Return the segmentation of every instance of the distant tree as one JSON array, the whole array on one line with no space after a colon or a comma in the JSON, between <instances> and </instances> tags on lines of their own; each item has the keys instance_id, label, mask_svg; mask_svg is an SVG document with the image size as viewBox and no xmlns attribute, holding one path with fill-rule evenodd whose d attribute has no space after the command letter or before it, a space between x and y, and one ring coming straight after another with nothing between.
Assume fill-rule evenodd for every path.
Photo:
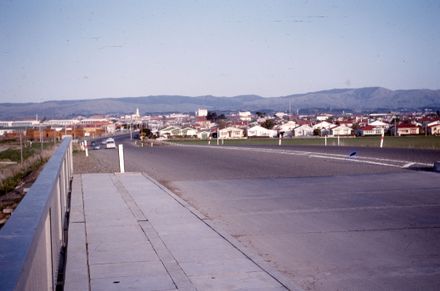
<instances>
[{"instance_id":1,"label":"distant tree","mask_svg":"<svg viewBox=\"0 0 440 291\"><path fill-rule=\"evenodd\" d=\"M271 119L266 119L265 121L260 124L263 127L268 129L272 129L275 125L275 122Z\"/></svg>"},{"instance_id":2,"label":"distant tree","mask_svg":"<svg viewBox=\"0 0 440 291\"><path fill-rule=\"evenodd\" d=\"M216 112L208 111L206 118L208 120L212 122L216 122L218 117Z\"/></svg>"},{"instance_id":3,"label":"distant tree","mask_svg":"<svg viewBox=\"0 0 440 291\"><path fill-rule=\"evenodd\" d=\"M226 120L226 118L225 114L220 114L217 119L220 120Z\"/></svg>"},{"instance_id":4,"label":"distant tree","mask_svg":"<svg viewBox=\"0 0 440 291\"><path fill-rule=\"evenodd\" d=\"M319 128L317 128L313 130L313 135L318 136L322 135L321 134L321 129Z\"/></svg>"},{"instance_id":5,"label":"distant tree","mask_svg":"<svg viewBox=\"0 0 440 291\"><path fill-rule=\"evenodd\" d=\"M141 131L141 136L148 138L152 138L153 136L153 135L152 131L148 128L143 128Z\"/></svg>"},{"instance_id":6,"label":"distant tree","mask_svg":"<svg viewBox=\"0 0 440 291\"><path fill-rule=\"evenodd\" d=\"M258 112L260 111L256 112L257 117L262 118L266 116L267 115L263 112Z\"/></svg>"}]
</instances>

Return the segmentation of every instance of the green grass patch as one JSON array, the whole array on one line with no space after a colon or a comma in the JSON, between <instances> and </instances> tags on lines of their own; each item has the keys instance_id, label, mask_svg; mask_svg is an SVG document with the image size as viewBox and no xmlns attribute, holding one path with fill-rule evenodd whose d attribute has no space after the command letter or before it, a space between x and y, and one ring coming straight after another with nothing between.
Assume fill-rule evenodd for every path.
<instances>
[{"instance_id":1,"label":"green grass patch","mask_svg":"<svg viewBox=\"0 0 440 291\"><path fill-rule=\"evenodd\" d=\"M5 194L13 190L23 179L34 171L38 170L39 168L45 164L46 160L42 159L39 159L29 167L19 172L13 176L7 178L3 180L0 184L0 196Z\"/></svg>"},{"instance_id":2,"label":"green grass patch","mask_svg":"<svg viewBox=\"0 0 440 291\"><path fill-rule=\"evenodd\" d=\"M384 136L384 148L404 148L427 149L440 149L440 136L404 136L400 137L388 136ZM375 136L373 137L354 137L340 138L340 145L343 146L370 147L379 147L380 143L380 136ZM278 145L278 139L274 138L252 138L254 139L224 140L224 145ZM325 138L321 137L313 137L309 138L302 138L282 139L282 145L319 145L323 146L325 143ZM168 142L184 144L208 145L208 140L171 140ZM338 146L338 139L330 136L327 140L327 146ZM217 139L211 139L211 145L217 145Z\"/></svg>"},{"instance_id":3,"label":"green grass patch","mask_svg":"<svg viewBox=\"0 0 440 291\"><path fill-rule=\"evenodd\" d=\"M20 145L16 143L8 145L13 146L5 150L0 152L0 160L9 160L15 162L20 162L21 160ZM23 160L25 160L35 154L41 152L41 147L42 149L41 143L33 142L31 146L30 147L28 143L25 144L27 145L23 147ZM50 142L46 142L48 143L43 143L43 150L49 149L53 147L54 143Z\"/></svg>"},{"instance_id":4,"label":"green grass patch","mask_svg":"<svg viewBox=\"0 0 440 291\"><path fill-rule=\"evenodd\" d=\"M1 152L0 153L0 160L8 160L16 162L20 162L21 160L21 153L20 149L16 149L10 148L6 150ZM25 147L27 148L23 148L23 160L24 160L33 155L35 151L34 149L30 147Z\"/></svg>"}]
</instances>

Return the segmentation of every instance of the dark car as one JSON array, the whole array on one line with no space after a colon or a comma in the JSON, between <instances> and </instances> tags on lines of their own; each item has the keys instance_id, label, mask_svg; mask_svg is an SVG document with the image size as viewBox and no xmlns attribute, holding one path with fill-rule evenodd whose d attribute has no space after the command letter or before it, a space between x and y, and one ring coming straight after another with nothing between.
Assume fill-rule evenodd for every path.
<instances>
[{"instance_id":1,"label":"dark car","mask_svg":"<svg viewBox=\"0 0 440 291\"><path fill-rule=\"evenodd\" d=\"M94 150L99 150L101 148L100 144L95 141L92 141L90 145L90 148Z\"/></svg>"}]
</instances>

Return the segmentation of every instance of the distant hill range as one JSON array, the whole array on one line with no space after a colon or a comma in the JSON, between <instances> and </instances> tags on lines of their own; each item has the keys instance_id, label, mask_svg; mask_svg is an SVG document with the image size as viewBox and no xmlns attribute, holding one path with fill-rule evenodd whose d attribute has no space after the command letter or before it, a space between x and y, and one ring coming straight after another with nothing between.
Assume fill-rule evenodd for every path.
<instances>
[{"instance_id":1,"label":"distant hill range","mask_svg":"<svg viewBox=\"0 0 440 291\"><path fill-rule=\"evenodd\" d=\"M52 101L37 103L0 103L0 120L34 119L37 114L41 118L71 118L77 116L105 115L112 114L116 115L133 113L138 107L141 114L154 113L179 112L193 112L199 108L206 108L213 111L282 111L286 112L290 110L303 112L324 111L351 111L355 112L409 110L418 110L428 108L436 110L440 109L440 90L415 89L411 90L391 90L379 87L369 87L354 89L336 89L278 97L263 97L255 95L246 95L231 97L199 96L198 97L162 95L158 96L107 98L80 100Z\"/></svg>"}]
</instances>

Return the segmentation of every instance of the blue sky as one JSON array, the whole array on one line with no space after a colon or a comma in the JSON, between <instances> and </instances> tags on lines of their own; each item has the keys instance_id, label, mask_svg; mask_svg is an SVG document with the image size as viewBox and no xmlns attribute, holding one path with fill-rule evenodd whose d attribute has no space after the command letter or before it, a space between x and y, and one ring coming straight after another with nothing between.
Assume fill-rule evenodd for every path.
<instances>
[{"instance_id":1,"label":"blue sky","mask_svg":"<svg viewBox=\"0 0 440 291\"><path fill-rule=\"evenodd\" d=\"M234 96L244 94L256 94L267 97L335 88L381 86L394 89L426 88L439 90L440 78L440 1L275 1L226 1L146 1L14 1L0 0L0 102L37 102L51 100L157 95L161 94Z\"/></svg>"}]
</instances>

